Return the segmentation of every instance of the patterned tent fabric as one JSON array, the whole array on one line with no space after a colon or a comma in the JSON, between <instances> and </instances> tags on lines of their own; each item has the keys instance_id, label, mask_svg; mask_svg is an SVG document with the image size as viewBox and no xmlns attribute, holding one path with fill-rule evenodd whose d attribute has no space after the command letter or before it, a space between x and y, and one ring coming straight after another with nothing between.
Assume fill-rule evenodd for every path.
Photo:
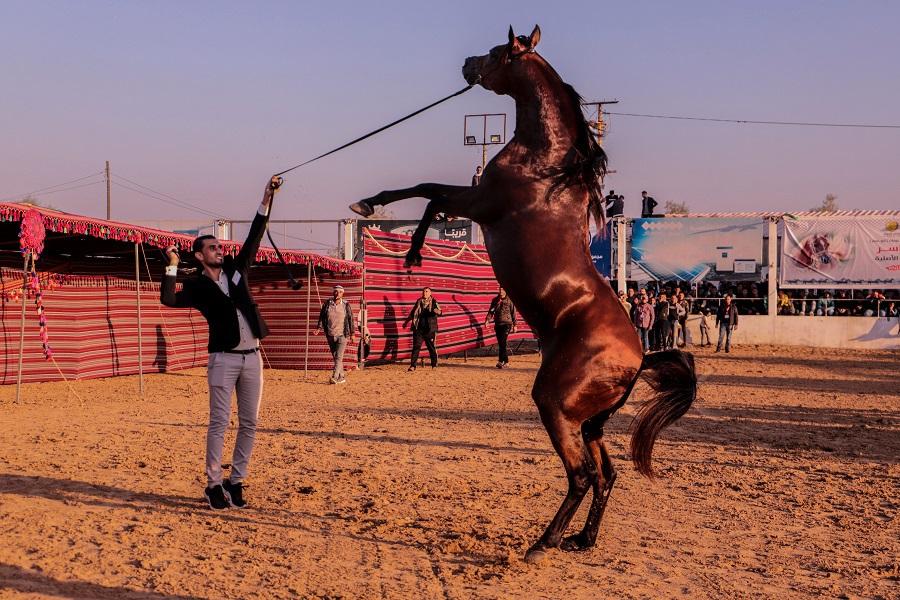
<instances>
[{"instance_id":1,"label":"patterned tent fabric","mask_svg":"<svg viewBox=\"0 0 900 600\"><path fill-rule=\"evenodd\" d=\"M110 252L96 252L97 242L90 243L95 255L90 258L74 258L83 255L87 237L120 242L138 242L162 248L172 243L188 248L193 238L173 233L79 217L41 208L40 212L46 229L57 234L55 246L65 248L64 253L53 256L48 251L36 261L56 364L44 358L35 310L26 310L23 362L23 382L33 382L103 377L137 374L139 370L137 299L133 252L123 257L120 244L109 244ZM312 285L299 291L290 290L271 249L261 249L250 277L254 296L273 333L262 342L264 363L271 368L302 369L307 362L310 369L331 369L331 359L324 337L309 336L309 350L306 345L307 331L315 328L321 304L338 282L345 287L345 296L357 311L362 297L362 264L309 253L284 251L286 262L313 266ZM147 264L141 264L141 341L144 372L168 372L206 365L207 323L197 311L164 308L159 301L161 270L147 273ZM22 302L33 304L33 296L22 297L22 263L17 240L13 237L0 240L8 250L0 253L0 385L16 383ZM31 206L0 203L0 222L17 223ZM309 267L295 269L295 275L306 285ZM348 368L356 364L357 352L348 350L345 363ZM238 252L239 244L230 244L229 251ZM16 228L5 227L4 239Z\"/></svg>"},{"instance_id":2,"label":"patterned tent fabric","mask_svg":"<svg viewBox=\"0 0 900 600\"><path fill-rule=\"evenodd\" d=\"M44 273L39 274L46 287L44 297L56 362L67 379L82 379L138 374L138 338L136 288L133 278L110 275L59 275ZM262 344L265 367L303 370L306 356L306 332L315 328L321 303L337 282L345 287L345 298L358 310L362 289L362 276L316 272L308 304L306 288L296 292L287 286L279 269L275 266L254 268L251 286L262 313L272 331ZM141 298L143 369L145 373L177 371L206 365L207 323L196 310L166 308L159 303L158 274L153 274L155 283L141 283ZM0 353L0 384L15 384L16 377L21 309L21 270L4 267L0 269ZM23 372L23 382L53 381L62 379L56 367L44 359L34 310L26 312ZM309 369L331 369L331 359L324 337L309 335ZM345 362L347 369L356 365L356 352L348 351Z\"/></svg>"},{"instance_id":3,"label":"patterned tent fabric","mask_svg":"<svg viewBox=\"0 0 900 600\"><path fill-rule=\"evenodd\" d=\"M411 237L367 229L364 234L365 264L365 297L368 310L368 327L372 337L370 361L409 359L411 352L411 335L403 323L424 286L429 286L443 310L436 342L439 354L443 355L495 344L496 340L492 324L483 325L492 298L496 295L498 286L485 248L460 242L428 240L423 251L423 266L409 273L403 266L403 260L410 243ZM518 333L510 336L510 340L532 339L534 335L520 317Z\"/></svg>"},{"instance_id":4,"label":"patterned tent fabric","mask_svg":"<svg viewBox=\"0 0 900 600\"><path fill-rule=\"evenodd\" d=\"M136 243L143 243L160 249L175 244L182 250L189 250L193 241L191 236L128 224L74 215L40 207L14 203L0 203L0 222L7 221L20 222L28 210L37 210L42 216L45 228L51 232L94 237L100 239ZM282 252L286 263L293 264L312 264L336 273L361 274L361 264L311 253L286 250ZM261 247L256 257L257 263L275 263L279 261L273 248ZM224 241L225 253L236 254L240 249L241 243Z\"/></svg>"}]
</instances>

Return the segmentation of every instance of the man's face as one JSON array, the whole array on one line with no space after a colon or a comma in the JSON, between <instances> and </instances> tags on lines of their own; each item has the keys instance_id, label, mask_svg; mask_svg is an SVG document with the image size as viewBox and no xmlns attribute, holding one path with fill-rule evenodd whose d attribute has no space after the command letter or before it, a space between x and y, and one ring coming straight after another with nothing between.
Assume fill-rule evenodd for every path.
<instances>
[{"instance_id":1,"label":"man's face","mask_svg":"<svg viewBox=\"0 0 900 600\"><path fill-rule=\"evenodd\" d=\"M340 301L343 297L344 293L344 289L335 289L333 293L333 297L335 301Z\"/></svg>"},{"instance_id":2,"label":"man's face","mask_svg":"<svg viewBox=\"0 0 900 600\"><path fill-rule=\"evenodd\" d=\"M203 241L203 247L201 251L195 253L196 259L203 265L207 267L221 267L223 263L224 258L222 245L218 239L208 239Z\"/></svg>"},{"instance_id":3,"label":"man's face","mask_svg":"<svg viewBox=\"0 0 900 600\"><path fill-rule=\"evenodd\" d=\"M422 298L425 300L429 300L431 296L431 290L428 288L424 288L422 294Z\"/></svg>"},{"instance_id":4,"label":"man's face","mask_svg":"<svg viewBox=\"0 0 900 600\"><path fill-rule=\"evenodd\" d=\"M502 298L506 298L507 294L504 288L499 288L498 292L500 297Z\"/></svg>"}]
</instances>

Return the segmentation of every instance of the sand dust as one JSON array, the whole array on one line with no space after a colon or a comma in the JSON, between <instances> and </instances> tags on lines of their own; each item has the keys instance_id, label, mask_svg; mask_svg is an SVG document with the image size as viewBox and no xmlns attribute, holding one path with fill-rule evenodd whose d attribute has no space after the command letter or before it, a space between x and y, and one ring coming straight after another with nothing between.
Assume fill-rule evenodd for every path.
<instances>
[{"instance_id":1,"label":"sand dust","mask_svg":"<svg viewBox=\"0 0 900 600\"><path fill-rule=\"evenodd\" d=\"M619 473L595 550L583 553L551 552L540 566L525 565L522 554L543 530L564 495L565 477L528 395L538 357L514 356L511 369L498 372L489 358L447 360L441 368L408 374L399 364L350 373L348 386L327 386L327 373L315 372L305 384L299 371L267 371L261 421L248 492L253 508L214 513L201 502L207 385L204 370L147 377L145 398L139 398L135 376L75 383L86 404L80 406L63 383L27 385L22 405L13 405L14 385L0 388L0 591L3 598L471 598L743 598L754 597L897 598L900 594L900 393L896 384L900 354L741 347L730 355L698 352L698 366L705 378L696 407L656 443L657 481L638 477L624 454L634 399L612 420L606 431ZM584 523L586 501L572 527Z\"/></svg>"}]
</instances>

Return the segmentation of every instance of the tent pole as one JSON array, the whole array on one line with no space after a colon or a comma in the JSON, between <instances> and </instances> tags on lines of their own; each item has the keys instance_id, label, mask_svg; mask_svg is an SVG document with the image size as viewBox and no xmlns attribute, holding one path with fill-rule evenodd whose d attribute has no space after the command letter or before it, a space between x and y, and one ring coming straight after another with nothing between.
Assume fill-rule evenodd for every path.
<instances>
[{"instance_id":1,"label":"tent pole","mask_svg":"<svg viewBox=\"0 0 900 600\"><path fill-rule=\"evenodd\" d=\"M25 254L23 268L22 301L22 305L20 323L20 330L17 377L17 381L15 403L19 403L21 391L21 384L23 365L24 339L25 322L27 298L27 288L28 268L31 257L31 252L26 249Z\"/></svg>"},{"instance_id":2,"label":"tent pole","mask_svg":"<svg viewBox=\"0 0 900 600\"><path fill-rule=\"evenodd\" d=\"M361 370L365 368L365 337L367 326L367 305L365 297L366 275L366 268L363 264L362 273L362 293L360 309L359 330L358 357L358 361L357 368Z\"/></svg>"},{"instance_id":3,"label":"tent pole","mask_svg":"<svg viewBox=\"0 0 900 600\"><path fill-rule=\"evenodd\" d=\"M137 312L138 336L139 384L139 391L142 398L144 395L143 359L142 336L142 322L141 301L140 278L140 266L139 262L140 246L136 241L135 246L135 270L136 290Z\"/></svg>"},{"instance_id":4,"label":"tent pole","mask_svg":"<svg viewBox=\"0 0 900 600\"><path fill-rule=\"evenodd\" d=\"M308 264L307 298L306 315L307 313L306 326L305 357L304 358L304 382L307 378L308 370L309 348L310 323L311 307L312 266L311 260Z\"/></svg>"}]
</instances>

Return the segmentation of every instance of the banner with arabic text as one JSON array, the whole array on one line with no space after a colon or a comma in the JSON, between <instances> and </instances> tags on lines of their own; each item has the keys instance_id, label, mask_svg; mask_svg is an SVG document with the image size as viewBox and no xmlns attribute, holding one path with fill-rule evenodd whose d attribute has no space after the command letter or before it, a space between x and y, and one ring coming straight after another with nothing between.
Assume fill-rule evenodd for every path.
<instances>
[{"instance_id":1,"label":"banner with arabic text","mask_svg":"<svg viewBox=\"0 0 900 600\"><path fill-rule=\"evenodd\" d=\"M784 288L829 289L900 289L900 233L897 216L831 217L822 215L784 220L783 251L780 285Z\"/></svg>"}]
</instances>

